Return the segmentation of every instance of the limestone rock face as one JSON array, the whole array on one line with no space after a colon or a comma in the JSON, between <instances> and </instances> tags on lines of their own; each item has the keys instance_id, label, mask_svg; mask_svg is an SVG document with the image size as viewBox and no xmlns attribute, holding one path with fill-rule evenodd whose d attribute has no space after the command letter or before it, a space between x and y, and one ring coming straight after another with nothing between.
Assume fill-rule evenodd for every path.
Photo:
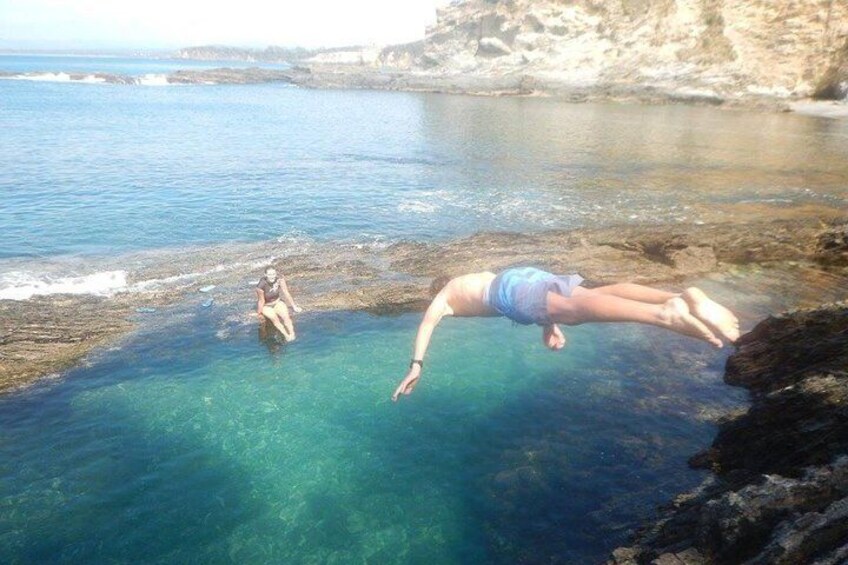
<instances>
[{"instance_id":1,"label":"limestone rock face","mask_svg":"<svg viewBox=\"0 0 848 565\"><path fill-rule=\"evenodd\" d=\"M531 78L535 89L546 91L603 90L613 95L647 90L673 97L715 99L744 98L844 98L848 89L848 3L844 0L589 0L566 2L551 0L470 0L454 2L438 11L436 24L430 28L423 42L386 48L379 59L387 67L438 76L466 74L489 78L517 75Z\"/></svg>"}]
</instances>

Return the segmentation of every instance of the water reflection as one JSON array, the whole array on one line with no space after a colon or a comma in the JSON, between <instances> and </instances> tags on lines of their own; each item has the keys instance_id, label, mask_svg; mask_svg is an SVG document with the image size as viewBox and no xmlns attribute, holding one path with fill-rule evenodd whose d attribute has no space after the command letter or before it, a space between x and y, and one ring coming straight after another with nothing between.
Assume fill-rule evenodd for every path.
<instances>
[{"instance_id":1,"label":"water reflection","mask_svg":"<svg viewBox=\"0 0 848 565\"><path fill-rule=\"evenodd\" d=\"M281 359L287 343L283 337L269 321L263 317L259 320L258 327L258 334L259 342L266 346L273 360L276 362Z\"/></svg>"},{"instance_id":2,"label":"water reflection","mask_svg":"<svg viewBox=\"0 0 848 565\"><path fill-rule=\"evenodd\" d=\"M435 173L438 186L459 186L477 193L491 194L494 208L518 194L525 203L533 203L533 213L544 219L555 217L579 225L594 217L587 204L597 203L599 219L669 221L726 220L734 205L756 202L780 206L814 203L837 209L846 205L845 181L848 177L848 123L794 115L673 106L638 106L603 104L570 104L551 99L476 99L434 96L425 98L424 134L438 153L467 163L462 167L444 167ZM750 207L738 211L737 217L751 217ZM652 209L661 216L648 217ZM769 215L770 210L759 210L760 215Z\"/></svg>"}]
</instances>

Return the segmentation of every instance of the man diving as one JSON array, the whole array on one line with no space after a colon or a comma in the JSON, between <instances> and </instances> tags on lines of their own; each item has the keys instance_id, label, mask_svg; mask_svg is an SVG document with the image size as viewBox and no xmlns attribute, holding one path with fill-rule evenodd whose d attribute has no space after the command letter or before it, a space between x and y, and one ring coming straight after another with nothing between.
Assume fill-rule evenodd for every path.
<instances>
[{"instance_id":1,"label":"man diving","mask_svg":"<svg viewBox=\"0 0 848 565\"><path fill-rule=\"evenodd\" d=\"M409 370L391 397L395 402L402 395L410 394L420 378L424 356L435 328L444 316L478 317L502 315L522 325L536 324L542 326L542 341L549 349L558 350L564 347L566 339L557 324L576 325L591 322L634 322L652 325L706 341L717 347L722 347L722 338L734 343L739 337L739 321L728 309L710 299L699 289L691 287L679 294L630 283L621 283L590 289L580 286L584 278L576 274L561 276L530 267L505 270L498 275L488 272L469 274L450 279L443 277L434 281L430 291L435 295L419 326Z\"/></svg>"}]
</instances>

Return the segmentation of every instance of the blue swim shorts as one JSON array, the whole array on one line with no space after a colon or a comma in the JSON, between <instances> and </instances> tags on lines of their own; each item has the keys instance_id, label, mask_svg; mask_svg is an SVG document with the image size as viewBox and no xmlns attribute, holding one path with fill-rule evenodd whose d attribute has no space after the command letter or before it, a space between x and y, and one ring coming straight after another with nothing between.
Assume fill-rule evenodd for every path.
<instances>
[{"instance_id":1,"label":"blue swim shorts","mask_svg":"<svg viewBox=\"0 0 848 565\"><path fill-rule=\"evenodd\" d=\"M497 275L489 287L484 299L490 307L511 320L524 325L536 324L545 325L551 323L547 311L547 292L554 292L565 297L571 296L573 290L583 282L584 278L576 274L562 276L553 274L531 267L506 270Z\"/></svg>"}]
</instances>

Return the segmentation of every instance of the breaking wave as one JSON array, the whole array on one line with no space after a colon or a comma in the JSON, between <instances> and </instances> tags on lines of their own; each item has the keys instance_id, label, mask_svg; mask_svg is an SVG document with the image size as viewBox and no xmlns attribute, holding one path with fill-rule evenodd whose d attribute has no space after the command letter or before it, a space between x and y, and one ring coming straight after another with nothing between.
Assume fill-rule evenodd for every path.
<instances>
[{"instance_id":1,"label":"breaking wave","mask_svg":"<svg viewBox=\"0 0 848 565\"><path fill-rule=\"evenodd\" d=\"M110 296L127 289L127 273L122 270L113 270L93 273L89 275L65 277L37 276L27 272L14 271L0 275L0 299L17 300L27 300L35 296L44 296L56 294L73 294L77 295L86 294L100 296Z\"/></svg>"}]
</instances>

